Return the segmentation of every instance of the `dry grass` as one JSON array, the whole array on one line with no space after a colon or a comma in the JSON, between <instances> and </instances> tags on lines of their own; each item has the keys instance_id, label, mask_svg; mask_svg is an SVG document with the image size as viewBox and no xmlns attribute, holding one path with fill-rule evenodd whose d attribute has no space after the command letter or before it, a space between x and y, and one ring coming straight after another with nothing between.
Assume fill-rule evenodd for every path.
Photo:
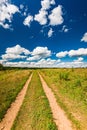
<instances>
[{"instance_id":1,"label":"dry grass","mask_svg":"<svg viewBox=\"0 0 87 130\"><path fill-rule=\"evenodd\" d=\"M15 99L17 95L22 88L26 81L30 73L29 71L25 70L8 70L4 71L0 71L0 122L1 120L4 116L7 110L10 106L10 105Z\"/></svg>"},{"instance_id":2,"label":"dry grass","mask_svg":"<svg viewBox=\"0 0 87 130\"><path fill-rule=\"evenodd\" d=\"M16 119L13 126L12 130L57 130L55 123L54 124L52 114L51 112L48 101L44 92L42 88L42 86L38 75L36 71L34 73L30 84L22 106Z\"/></svg>"},{"instance_id":3,"label":"dry grass","mask_svg":"<svg viewBox=\"0 0 87 130\"><path fill-rule=\"evenodd\" d=\"M45 69L41 71L44 78L47 82L54 92L56 96L58 103L60 103L61 107L65 110L68 116L72 121L74 125L77 129L86 130L87 130L87 69Z\"/></svg>"}]
</instances>

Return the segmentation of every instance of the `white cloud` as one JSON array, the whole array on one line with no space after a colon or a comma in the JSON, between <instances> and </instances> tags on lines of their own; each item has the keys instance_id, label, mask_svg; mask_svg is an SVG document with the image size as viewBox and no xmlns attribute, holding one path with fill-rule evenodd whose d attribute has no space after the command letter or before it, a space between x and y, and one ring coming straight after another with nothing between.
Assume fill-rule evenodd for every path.
<instances>
[{"instance_id":1,"label":"white cloud","mask_svg":"<svg viewBox=\"0 0 87 130\"><path fill-rule=\"evenodd\" d=\"M87 56L87 48L80 48L77 50L64 51L58 52L56 55L56 57L61 58L65 57L67 55L70 57L76 57Z\"/></svg>"},{"instance_id":2,"label":"white cloud","mask_svg":"<svg viewBox=\"0 0 87 130\"><path fill-rule=\"evenodd\" d=\"M23 23L25 26L29 26L30 28L30 25L33 20L33 16L29 15L25 18L25 19Z\"/></svg>"},{"instance_id":3,"label":"white cloud","mask_svg":"<svg viewBox=\"0 0 87 130\"><path fill-rule=\"evenodd\" d=\"M24 9L24 5L22 4L20 4L20 9L23 10Z\"/></svg>"},{"instance_id":4,"label":"white cloud","mask_svg":"<svg viewBox=\"0 0 87 130\"><path fill-rule=\"evenodd\" d=\"M51 25L53 26L62 24L64 20L62 16L63 14L62 10L62 6L60 5L57 6L59 7L54 8L49 16L50 24Z\"/></svg>"},{"instance_id":5,"label":"white cloud","mask_svg":"<svg viewBox=\"0 0 87 130\"><path fill-rule=\"evenodd\" d=\"M48 13L47 10L50 9L51 5L54 5L55 3L55 1L53 0L42 0L41 3L41 9L40 9L38 14L35 15L34 20L38 22L39 22L40 25L46 25L48 20L47 15L48 17Z\"/></svg>"},{"instance_id":6,"label":"white cloud","mask_svg":"<svg viewBox=\"0 0 87 130\"><path fill-rule=\"evenodd\" d=\"M6 29L10 28L13 16L15 13L19 12L19 8L13 4L10 4L8 0L1 0L0 3L0 26L1 26ZM6 20L8 20L8 24L7 25Z\"/></svg>"},{"instance_id":7,"label":"white cloud","mask_svg":"<svg viewBox=\"0 0 87 130\"><path fill-rule=\"evenodd\" d=\"M37 60L49 57L51 56L51 51L47 49L49 48L46 47L36 47L31 53L31 55L33 56L26 59L30 61Z\"/></svg>"},{"instance_id":8,"label":"white cloud","mask_svg":"<svg viewBox=\"0 0 87 130\"><path fill-rule=\"evenodd\" d=\"M67 33L70 29L69 30L65 24L62 28L62 32L63 32Z\"/></svg>"},{"instance_id":9,"label":"white cloud","mask_svg":"<svg viewBox=\"0 0 87 130\"><path fill-rule=\"evenodd\" d=\"M40 9L39 14L36 14L34 20L38 22L39 22L40 25L45 25L47 22L47 15L48 15L47 11L43 10L41 10Z\"/></svg>"},{"instance_id":10,"label":"white cloud","mask_svg":"<svg viewBox=\"0 0 87 130\"><path fill-rule=\"evenodd\" d=\"M87 42L87 31L82 38L81 41L86 42Z\"/></svg>"},{"instance_id":11,"label":"white cloud","mask_svg":"<svg viewBox=\"0 0 87 130\"><path fill-rule=\"evenodd\" d=\"M51 51L47 49L49 48L46 47L37 47L33 50L32 55L41 55L47 57L51 55Z\"/></svg>"},{"instance_id":12,"label":"white cloud","mask_svg":"<svg viewBox=\"0 0 87 130\"><path fill-rule=\"evenodd\" d=\"M55 3L55 1L53 0L42 0L41 2L42 10L48 10L51 6L52 5L56 4Z\"/></svg>"},{"instance_id":13,"label":"white cloud","mask_svg":"<svg viewBox=\"0 0 87 130\"><path fill-rule=\"evenodd\" d=\"M66 51L62 52L64 51L58 53L57 52L56 57L61 58L65 57L68 53L68 51Z\"/></svg>"},{"instance_id":14,"label":"white cloud","mask_svg":"<svg viewBox=\"0 0 87 130\"><path fill-rule=\"evenodd\" d=\"M73 67L74 68L87 67L87 62L77 62L73 61L75 62L61 62L55 65L57 66L54 67L63 68L72 68Z\"/></svg>"},{"instance_id":15,"label":"white cloud","mask_svg":"<svg viewBox=\"0 0 87 130\"><path fill-rule=\"evenodd\" d=\"M11 47L6 49L6 53L9 54L20 54L24 53L25 55L29 55L30 53L30 51L24 48L19 45L15 45L17 46Z\"/></svg>"},{"instance_id":16,"label":"white cloud","mask_svg":"<svg viewBox=\"0 0 87 130\"><path fill-rule=\"evenodd\" d=\"M15 45L17 46L11 47L6 49L6 54L4 54L1 56L3 60L8 60L19 59L23 59L28 57L26 56L30 54L30 51L24 48L19 45Z\"/></svg>"},{"instance_id":17,"label":"white cloud","mask_svg":"<svg viewBox=\"0 0 87 130\"><path fill-rule=\"evenodd\" d=\"M13 54L4 54L3 56L2 54L2 59L7 60L8 60L21 59L27 58L25 57L27 56Z\"/></svg>"},{"instance_id":18,"label":"white cloud","mask_svg":"<svg viewBox=\"0 0 87 130\"><path fill-rule=\"evenodd\" d=\"M78 59L76 60L73 61L75 62L81 62L85 59L82 57L78 57Z\"/></svg>"},{"instance_id":19,"label":"white cloud","mask_svg":"<svg viewBox=\"0 0 87 130\"><path fill-rule=\"evenodd\" d=\"M77 50L70 50L68 53L68 54L70 57L77 56L77 57L80 56L87 56L87 48L80 48Z\"/></svg>"},{"instance_id":20,"label":"white cloud","mask_svg":"<svg viewBox=\"0 0 87 130\"><path fill-rule=\"evenodd\" d=\"M54 31L53 31L51 27L50 30L48 32L48 37L52 37Z\"/></svg>"}]
</instances>

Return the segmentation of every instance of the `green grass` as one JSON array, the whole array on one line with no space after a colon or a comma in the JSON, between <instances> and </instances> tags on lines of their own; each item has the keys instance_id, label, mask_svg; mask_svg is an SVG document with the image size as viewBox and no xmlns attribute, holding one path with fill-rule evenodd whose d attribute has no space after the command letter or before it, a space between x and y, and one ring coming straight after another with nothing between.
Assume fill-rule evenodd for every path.
<instances>
[{"instance_id":1,"label":"green grass","mask_svg":"<svg viewBox=\"0 0 87 130\"><path fill-rule=\"evenodd\" d=\"M15 99L17 95L20 91L28 78L30 73L30 71L26 70L7 70L5 71L0 71L0 121L1 121L5 114L8 108L9 108L11 104Z\"/></svg>"},{"instance_id":2,"label":"green grass","mask_svg":"<svg viewBox=\"0 0 87 130\"><path fill-rule=\"evenodd\" d=\"M77 129L86 130L87 130L87 69L75 69L71 68L73 69L42 69L41 73L48 84L52 89L55 94L56 97L58 102L62 108L66 111L67 116L71 119L74 125Z\"/></svg>"},{"instance_id":3,"label":"green grass","mask_svg":"<svg viewBox=\"0 0 87 130\"><path fill-rule=\"evenodd\" d=\"M52 114L51 112L48 101L44 92L42 88L42 86L38 75L36 71L38 70L35 70L32 79L27 91L24 101L20 110L16 119L12 128L12 130L57 130L55 123L54 124Z\"/></svg>"}]
</instances>

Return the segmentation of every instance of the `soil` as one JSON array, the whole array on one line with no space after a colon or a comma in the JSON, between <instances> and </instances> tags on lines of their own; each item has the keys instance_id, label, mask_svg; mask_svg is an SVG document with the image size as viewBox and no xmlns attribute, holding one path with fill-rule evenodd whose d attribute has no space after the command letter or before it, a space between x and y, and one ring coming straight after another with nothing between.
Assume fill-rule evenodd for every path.
<instances>
[{"instance_id":1,"label":"soil","mask_svg":"<svg viewBox=\"0 0 87 130\"><path fill-rule=\"evenodd\" d=\"M48 87L48 86L40 74L39 74L41 82L42 82L42 85L45 93L48 99L51 109L53 116L54 122L56 123L58 130L73 130L72 125L72 124L68 118L67 117L65 113L58 104L54 95L51 89L51 88Z\"/></svg>"},{"instance_id":2,"label":"soil","mask_svg":"<svg viewBox=\"0 0 87 130\"><path fill-rule=\"evenodd\" d=\"M8 110L2 121L0 123L0 130L11 130L11 128L16 117L18 113L18 111L19 111L24 99L27 89L32 77L32 73L31 75L25 84L23 88L16 98L16 100L12 103L10 108Z\"/></svg>"},{"instance_id":3,"label":"soil","mask_svg":"<svg viewBox=\"0 0 87 130\"><path fill-rule=\"evenodd\" d=\"M70 121L67 117L65 113L58 104L54 95L52 91L48 86L40 74L39 74L42 85L45 93L48 99L51 109L53 116L54 122L56 123L58 130L73 130L72 125L72 123ZM23 88L16 98L15 102L12 103L11 106L8 110L4 118L3 119L0 123L0 130L11 130L11 128L18 113L23 102L27 89L32 77L32 74L27 81Z\"/></svg>"}]
</instances>

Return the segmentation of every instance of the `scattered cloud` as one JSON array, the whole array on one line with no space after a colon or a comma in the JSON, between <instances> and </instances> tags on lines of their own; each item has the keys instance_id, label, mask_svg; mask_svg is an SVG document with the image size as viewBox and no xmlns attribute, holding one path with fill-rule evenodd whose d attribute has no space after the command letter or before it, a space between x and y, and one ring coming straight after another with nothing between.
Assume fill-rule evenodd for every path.
<instances>
[{"instance_id":1,"label":"scattered cloud","mask_svg":"<svg viewBox=\"0 0 87 130\"><path fill-rule=\"evenodd\" d=\"M40 60L41 59L46 58L51 56L51 52L50 49L49 51L47 47L36 47L31 53L31 57L27 58L28 61Z\"/></svg>"},{"instance_id":2,"label":"scattered cloud","mask_svg":"<svg viewBox=\"0 0 87 130\"><path fill-rule=\"evenodd\" d=\"M0 0L0 26L1 26L6 29L9 29L10 27L12 22L13 16L15 13L19 13L20 12L19 9L16 5L12 4L7 0ZM5 22L8 21L8 23Z\"/></svg>"},{"instance_id":3,"label":"scattered cloud","mask_svg":"<svg viewBox=\"0 0 87 130\"><path fill-rule=\"evenodd\" d=\"M87 48L80 48L77 50L70 50L68 53L69 56L71 57L75 56L73 57L78 56L76 57L83 56L87 56Z\"/></svg>"},{"instance_id":4,"label":"scattered cloud","mask_svg":"<svg viewBox=\"0 0 87 130\"><path fill-rule=\"evenodd\" d=\"M20 4L20 9L23 10L24 9L24 5L22 4Z\"/></svg>"},{"instance_id":5,"label":"scattered cloud","mask_svg":"<svg viewBox=\"0 0 87 130\"><path fill-rule=\"evenodd\" d=\"M27 57L28 54L29 56L30 52L30 51L24 48L19 45L15 45L17 46L7 48L6 50L6 54L4 54L1 56L3 60L8 60L6 61L10 60L19 59L23 59Z\"/></svg>"},{"instance_id":6,"label":"scattered cloud","mask_svg":"<svg viewBox=\"0 0 87 130\"><path fill-rule=\"evenodd\" d=\"M58 52L56 55L56 57L61 58L66 57L67 54L69 57L76 57L87 56L87 48L79 48L78 50L74 50L66 51Z\"/></svg>"},{"instance_id":7,"label":"scattered cloud","mask_svg":"<svg viewBox=\"0 0 87 130\"><path fill-rule=\"evenodd\" d=\"M87 31L82 38L81 41L86 42L87 42Z\"/></svg>"},{"instance_id":8,"label":"scattered cloud","mask_svg":"<svg viewBox=\"0 0 87 130\"><path fill-rule=\"evenodd\" d=\"M79 50L62 51L58 53L55 53L55 54L57 58L58 59L52 59L52 55L53 57L51 50L50 50L46 47L38 47L34 48L31 52L28 50L24 48L19 45L15 45L17 46L7 48L5 52L6 53L1 56L2 59L0 59L0 64L1 62L4 66L21 67L46 67L51 68L49 67L69 68L76 67L74 68L83 67L87 67L87 62L85 62L84 57L85 56L87 55L87 49L81 48L77 49ZM74 59L71 60L73 61L67 62L66 61L64 62L60 59L66 56L66 55L70 57L74 57ZM76 60L75 58L76 56L77 58Z\"/></svg>"},{"instance_id":9,"label":"scattered cloud","mask_svg":"<svg viewBox=\"0 0 87 130\"><path fill-rule=\"evenodd\" d=\"M65 24L62 28L61 32L63 32L67 33L70 29L69 30Z\"/></svg>"},{"instance_id":10,"label":"scattered cloud","mask_svg":"<svg viewBox=\"0 0 87 130\"><path fill-rule=\"evenodd\" d=\"M35 15L34 20L38 22L39 22L40 25L46 25L48 20L47 18L48 14L47 10L50 9L51 5L54 5L55 3L55 1L53 0L42 0L41 3L41 9L40 9L38 14Z\"/></svg>"},{"instance_id":11,"label":"scattered cloud","mask_svg":"<svg viewBox=\"0 0 87 130\"><path fill-rule=\"evenodd\" d=\"M50 15L48 15L49 13L48 12L51 6L54 5L55 5L55 1L53 0L42 0L41 3L41 9L40 9L38 14L35 15L34 20L38 22L39 22L40 25L46 25L49 20L50 20L50 25L53 26L62 24L64 20L62 16L63 14L62 10L62 6L60 5L57 6L59 7L56 7L52 10Z\"/></svg>"},{"instance_id":12,"label":"scattered cloud","mask_svg":"<svg viewBox=\"0 0 87 130\"><path fill-rule=\"evenodd\" d=\"M53 26L62 24L64 20L62 16L63 14L62 10L62 6L60 5L57 6L59 7L56 7L52 10L50 15L48 16L50 21L50 25L52 25Z\"/></svg>"},{"instance_id":13,"label":"scattered cloud","mask_svg":"<svg viewBox=\"0 0 87 130\"><path fill-rule=\"evenodd\" d=\"M50 30L48 32L48 36L49 38L52 37L53 33L54 32L52 28L50 28Z\"/></svg>"},{"instance_id":14,"label":"scattered cloud","mask_svg":"<svg viewBox=\"0 0 87 130\"><path fill-rule=\"evenodd\" d=\"M33 16L29 15L25 18L25 19L23 23L24 25L30 27L30 25L33 20Z\"/></svg>"},{"instance_id":15,"label":"scattered cloud","mask_svg":"<svg viewBox=\"0 0 87 130\"><path fill-rule=\"evenodd\" d=\"M38 22L39 22L40 25L45 25L47 22L47 15L48 15L47 11L43 10L41 10L40 9L39 14L36 14L34 20Z\"/></svg>"},{"instance_id":16,"label":"scattered cloud","mask_svg":"<svg viewBox=\"0 0 87 130\"><path fill-rule=\"evenodd\" d=\"M41 2L42 10L46 10L50 9L51 5L55 5L55 0L42 0Z\"/></svg>"},{"instance_id":17,"label":"scattered cloud","mask_svg":"<svg viewBox=\"0 0 87 130\"><path fill-rule=\"evenodd\" d=\"M75 62L81 62L85 59L82 57L78 57L78 59L76 60L73 61Z\"/></svg>"},{"instance_id":18,"label":"scattered cloud","mask_svg":"<svg viewBox=\"0 0 87 130\"><path fill-rule=\"evenodd\" d=\"M56 57L61 58L65 57L68 53L68 51L62 51L58 53L57 52Z\"/></svg>"}]
</instances>

